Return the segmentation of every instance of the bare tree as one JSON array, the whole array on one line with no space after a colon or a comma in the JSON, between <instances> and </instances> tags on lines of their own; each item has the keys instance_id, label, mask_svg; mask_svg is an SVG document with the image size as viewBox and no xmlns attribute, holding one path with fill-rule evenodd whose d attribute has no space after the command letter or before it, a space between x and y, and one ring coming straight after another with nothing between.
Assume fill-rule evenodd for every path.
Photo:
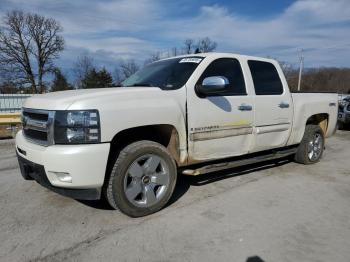
<instances>
[{"instance_id":1,"label":"bare tree","mask_svg":"<svg viewBox=\"0 0 350 262\"><path fill-rule=\"evenodd\" d=\"M11 82L5 82L7 81L0 83L0 94L14 94L19 92L19 90L15 83Z\"/></svg>"},{"instance_id":2,"label":"bare tree","mask_svg":"<svg viewBox=\"0 0 350 262\"><path fill-rule=\"evenodd\" d=\"M64 41L63 37L58 34L62 32L62 28L59 23L55 20L51 18L47 18L36 14L28 14L26 22L28 26L28 30L35 44L35 48L32 49L31 52L37 61L38 73L38 84L40 92L44 92L43 83L43 75L48 72L53 72L54 68L53 61L63 49L64 45Z\"/></svg>"},{"instance_id":3,"label":"bare tree","mask_svg":"<svg viewBox=\"0 0 350 262\"><path fill-rule=\"evenodd\" d=\"M36 14L25 13L21 11L10 11L4 18L4 25L0 30L0 57L1 69L7 71L14 78L21 80L23 84L30 84L33 93L45 92L45 87L43 83L43 76L47 73L53 71L53 61L64 48L64 42L63 37L59 35L62 31L62 28L58 22L51 18L47 18ZM36 61L36 65L32 64Z\"/></svg>"},{"instance_id":4,"label":"bare tree","mask_svg":"<svg viewBox=\"0 0 350 262\"><path fill-rule=\"evenodd\" d=\"M209 37L205 37L205 38L200 39L197 44L196 48L197 48L199 52L203 53L215 51L216 47L217 47L217 43L216 42L211 40Z\"/></svg>"},{"instance_id":5,"label":"bare tree","mask_svg":"<svg viewBox=\"0 0 350 262\"><path fill-rule=\"evenodd\" d=\"M113 82L115 86L120 86L122 81L124 80L124 78L121 73L121 71L119 67L115 67L112 73Z\"/></svg>"},{"instance_id":6,"label":"bare tree","mask_svg":"<svg viewBox=\"0 0 350 262\"><path fill-rule=\"evenodd\" d=\"M297 70L291 63L284 61L279 61L279 63L281 67L287 81L290 89L294 92L297 88L298 77Z\"/></svg>"},{"instance_id":7,"label":"bare tree","mask_svg":"<svg viewBox=\"0 0 350 262\"><path fill-rule=\"evenodd\" d=\"M171 56L176 56L180 53L178 53L178 48L177 47L173 47L171 51Z\"/></svg>"},{"instance_id":8,"label":"bare tree","mask_svg":"<svg viewBox=\"0 0 350 262\"><path fill-rule=\"evenodd\" d=\"M294 74L296 70L291 63L284 61L279 61L279 63L286 77L287 78L293 74Z\"/></svg>"},{"instance_id":9,"label":"bare tree","mask_svg":"<svg viewBox=\"0 0 350 262\"><path fill-rule=\"evenodd\" d=\"M139 66L134 60L130 59L131 60L123 61L120 64L120 72L124 80L125 79L127 78L139 70L140 67Z\"/></svg>"},{"instance_id":10,"label":"bare tree","mask_svg":"<svg viewBox=\"0 0 350 262\"><path fill-rule=\"evenodd\" d=\"M303 74L302 83L303 91L321 91L332 92L345 93L349 90L350 86L350 68L306 68ZM289 86L292 91L296 91L298 83L298 70L290 64L283 62L279 62L282 68Z\"/></svg>"},{"instance_id":11,"label":"bare tree","mask_svg":"<svg viewBox=\"0 0 350 262\"><path fill-rule=\"evenodd\" d=\"M20 11L14 11L7 14L4 19L4 26L0 30L0 57L1 69L6 76L11 79L16 79L21 83L30 84L34 93L36 93L36 86L35 77L32 68L30 57L32 46L31 44L32 38L29 33L26 24L26 17L24 13Z\"/></svg>"},{"instance_id":12,"label":"bare tree","mask_svg":"<svg viewBox=\"0 0 350 262\"><path fill-rule=\"evenodd\" d=\"M215 50L217 46L217 43L213 41L208 37L203 38L197 40L197 41L193 39L187 39L183 42L183 46L181 47L174 47L161 54L160 52L156 52L152 54L149 58L144 61L144 65L160 60L162 58L167 58L179 55L187 54L200 53L207 52L211 52Z\"/></svg>"},{"instance_id":13,"label":"bare tree","mask_svg":"<svg viewBox=\"0 0 350 262\"><path fill-rule=\"evenodd\" d=\"M184 42L184 53L187 54L192 54L194 52L195 46L195 41L192 39L186 39Z\"/></svg>"},{"instance_id":14,"label":"bare tree","mask_svg":"<svg viewBox=\"0 0 350 262\"><path fill-rule=\"evenodd\" d=\"M88 74L88 73L94 69L95 69L93 58L89 56L85 55L77 57L77 60L74 65L74 71L73 69L76 79L76 83L75 83L78 88L82 88L82 82Z\"/></svg>"},{"instance_id":15,"label":"bare tree","mask_svg":"<svg viewBox=\"0 0 350 262\"><path fill-rule=\"evenodd\" d=\"M161 55L160 52L154 52L156 53L152 53L149 58L144 61L144 65L146 65L152 63L161 59Z\"/></svg>"}]
</instances>

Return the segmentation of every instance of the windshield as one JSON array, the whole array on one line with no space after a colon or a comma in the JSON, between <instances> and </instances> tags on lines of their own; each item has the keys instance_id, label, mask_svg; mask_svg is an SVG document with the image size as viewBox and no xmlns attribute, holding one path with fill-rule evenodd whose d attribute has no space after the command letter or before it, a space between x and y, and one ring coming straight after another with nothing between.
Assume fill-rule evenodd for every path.
<instances>
[{"instance_id":1,"label":"windshield","mask_svg":"<svg viewBox=\"0 0 350 262\"><path fill-rule=\"evenodd\" d=\"M135 86L151 86L158 87L165 90L172 90L177 89L183 86L187 81L198 65L203 59L202 57L186 57L184 58L177 58L164 60L152 63L146 66L142 69L131 76L122 82L122 86L126 87Z\"/></svg>"}]
</instances>

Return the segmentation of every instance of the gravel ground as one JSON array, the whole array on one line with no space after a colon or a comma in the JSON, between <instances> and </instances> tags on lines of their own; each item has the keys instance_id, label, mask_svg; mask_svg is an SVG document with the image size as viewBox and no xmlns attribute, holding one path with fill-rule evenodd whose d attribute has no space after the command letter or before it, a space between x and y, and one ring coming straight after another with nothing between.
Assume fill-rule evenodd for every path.
<instances>
[{"instance_id":1,"label":"gravel ground","mask_svg":"<svg viewBox=\"0 0 350 262\"><path fill-rule=\"evenodd\" d=\"M306 166L287 161L277 163L266 163L213 174L195 178L189 177L180 177L174 197L168 207L153 215L144 218L132 219L116 211L110 210L108 206L98 201L78 201L61 196L49 191L32 181L24 181L20 175L14 152L13 140L0 140L0 261L156 261L292 261L350 261L350 132L340 131L327 141L327 148L321 162L314 165Z\"/></svg>"}]
</instances>

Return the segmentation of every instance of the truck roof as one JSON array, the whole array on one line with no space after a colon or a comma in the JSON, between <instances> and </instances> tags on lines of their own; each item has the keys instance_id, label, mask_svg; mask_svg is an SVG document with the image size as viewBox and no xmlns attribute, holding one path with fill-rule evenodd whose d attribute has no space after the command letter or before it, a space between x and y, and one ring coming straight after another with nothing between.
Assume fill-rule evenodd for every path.
<instances>
[{"instance_id":1,"label":"truck roof","mask_svg":"<svg viewBox=\"0 0 350 262\"><path fill-rule=\"evenodd\" d=\"M225 57L231 57L240 58L248 60L256 60L270 62L277 62L275 59L260 57L244 55L233 53L214 52L210 52L206 53L202 53L192 54L181 55L173 57L166 58L160 60L164 60L176 58L194 57L218 57L216 58Z\"/></svg>"}]
</instances>

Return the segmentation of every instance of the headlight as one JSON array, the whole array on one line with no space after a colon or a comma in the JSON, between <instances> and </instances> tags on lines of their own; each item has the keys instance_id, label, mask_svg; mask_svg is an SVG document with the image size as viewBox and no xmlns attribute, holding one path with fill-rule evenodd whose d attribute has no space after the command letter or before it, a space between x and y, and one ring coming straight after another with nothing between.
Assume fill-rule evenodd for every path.
<instances>
[{"instance_id":1,"label":"headlight","mask_svg":"<svg viewBox=\"0 0 350 262\"><path fill-rule=\"evenodd\" d=\"M100 143L100 125L99 114L97 110L76 110L72 111L56 111L55 116L54 134L54 138L55 144L77 144L96 143Z\"/></svg>"}]
</instances>

